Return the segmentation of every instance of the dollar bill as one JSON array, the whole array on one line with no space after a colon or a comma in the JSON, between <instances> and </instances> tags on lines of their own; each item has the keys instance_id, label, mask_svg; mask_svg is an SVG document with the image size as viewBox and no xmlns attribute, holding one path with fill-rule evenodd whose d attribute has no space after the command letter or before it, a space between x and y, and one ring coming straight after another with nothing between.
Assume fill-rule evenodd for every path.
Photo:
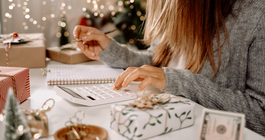
<instances>
[{"instance_id":1,"label":"dollar bill","mask_svg":"<svg viewBox=\"0 0 265 140\"><path fill-rule=\"evenodd\" d=\"M204 109L203 111L201 124L200 131L199 140L242 140L245 124L245 116L244 114L228 112L215 110L208 109Z\"/></svg>"}]
</instances>

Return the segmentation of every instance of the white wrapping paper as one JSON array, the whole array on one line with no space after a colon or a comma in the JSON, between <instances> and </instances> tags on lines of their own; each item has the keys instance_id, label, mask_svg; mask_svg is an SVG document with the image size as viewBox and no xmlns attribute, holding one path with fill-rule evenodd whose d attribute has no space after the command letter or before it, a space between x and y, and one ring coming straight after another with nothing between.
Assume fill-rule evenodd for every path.
<instances>
[{"instance_id":1,"label":"white wrapping paper","mask_svg":"<svg viewBox=\"0 0 265 140\"><path fill-rule=\"evenodd\" d=\"M141 110L135 107L128 107L128 104L116 104L111 106L111 128L113 129L125 137L129 139L144 139L149 138L154 136L168 133L172 131L187 127L192 126L194 122L194 111L195 103L189 100L184 98L177 97L171 99L169 103L165 104L155 105L153 109Z\"/></svg>"}]
</instances>

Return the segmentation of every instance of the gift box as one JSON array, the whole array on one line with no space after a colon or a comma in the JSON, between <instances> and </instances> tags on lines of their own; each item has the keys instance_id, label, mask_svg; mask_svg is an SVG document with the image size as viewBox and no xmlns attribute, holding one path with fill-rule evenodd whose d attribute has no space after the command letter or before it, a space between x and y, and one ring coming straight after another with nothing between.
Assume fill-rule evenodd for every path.
<instances>
[{"instance_id":1,"label":"gift box","mask_svg":"<svg viewBox=\"0 0 265 140\"><path fill-rule=\"evenodd\" d=\"M8 90L11 86L13 89L19 102L20 103L21 103L27 99L30 95L30 87L29 74L29 70L28 68L10 67L0 67L0 113L1 113L5 106Z\"/></svg>"},{"instance_id":2,"label":"gift box","mask_svg":"<svg viewBox=\"0 0 265 140\"><path fill-rule=\"evenodd\" d=\"M58 61L64 63L71 64L75 64L83 62L85 62L91 60L80 51L78 51L74 49L70 49L62 50L58 47L49 47L51 48L47 48L47 57L48 57L52 60Z\"/></svg>"},{"instance_id":3,"label":"gift box","mask_svg":"<svg viewBox=\"0 0 265 140\"><path fill-rule=\"evenodd\" d=\"M140 109L129 104L119 104L111 105L111 128L116 131L120 134L129 139L144 139L159 135L165 134L175 130L181 129L187 127L192 126L194 122L194 111L195 103L187 99L171 95L171 99L166 103L163 102L153 106L153 109Z\"/></svg>"},{"instance_id":4,"label":"gift box","mask_svg":"<svg viewBox=\"0 0 265 140\"><path fill-rule=\"evenodd\" d=\"M46 56L45 45L45 41L43 33L36 33L32 34L19 34L19 37L30 42L24 43L18 43L14 44L12 43L10 48L8 48L8 60L6 58L6 44L2 43L0 43L0 66L4 66L21 67L37 68L40 67L46 67ZM5 37L9 35L0 35L1 37ZM7 61L10 64L8 65L7 66Z\"/></svg>"}]
</instances>

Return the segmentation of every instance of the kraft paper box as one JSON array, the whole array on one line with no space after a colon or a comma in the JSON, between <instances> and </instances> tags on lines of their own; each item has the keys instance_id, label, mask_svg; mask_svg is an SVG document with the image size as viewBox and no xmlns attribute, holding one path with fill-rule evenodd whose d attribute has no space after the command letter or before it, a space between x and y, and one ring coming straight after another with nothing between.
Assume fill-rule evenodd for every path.
<instances>
[{"instance_id":1,"label":"kraft paper box","mask_svg":"<svg viewBox=\"0 0 265 140\"><path fill-rule=\"evenodd\" d=\"M172 131L188 127L194 124L194 111L195 103L187 99L178 97L176 98L172 98L169 103L159 106L155 105L153 109L140 110L136 107L129 107L126 105L117 104L115 105L111 105L111 128L116 131L120 134L129 139L144 139L168 133Z\"/></svg>"},{"instance_id":2,"label":"kraft paper box","mask_svg":"<svg viewBox=\"0 0 265 140\"><path fill-rule=\"evenodd\" d=\"M0 67L0 113L4 109L6 101L8 90L11 87L16 95L17 99L18 99L19 103L21 103L27 99L30 95L30 87L29 74L29 70L28 68L10 67Z\"/></svg>"},{"instance_id":3,"label":"kraft paper box","mask_svg":"<svg viewBox=\"0 0 265 140\"><path fill-rule=\"evenodd\" d=\"M72 50L62 50L58 47L50 47L52 48L47 48L47 56L52 60L58 61L64 63L71 64L75 64L88 61L91 60L80 51Z\"/></svg>"},{"instance_id":4,"label":"kraft paper box","mask_svg":"<svg viewBox=\"0 0 265 140\"><path fill-rule=\"evenodd\" d=\"M25 40L30 40L30 42L22 44L12 44L10 49L8 49L8 56L9 66L16 67L24 67L33 68L46 67L46 56L45 45L45 41L43 33L35 33L33 34L19 34L19 38L20 37ZM6 59L5 46L7 46L3 43L0 43L0 66L7 66L6 63ZM1 37L5 37L9 35L7 35L0 35Z\"/></svg>"}]
</instances>

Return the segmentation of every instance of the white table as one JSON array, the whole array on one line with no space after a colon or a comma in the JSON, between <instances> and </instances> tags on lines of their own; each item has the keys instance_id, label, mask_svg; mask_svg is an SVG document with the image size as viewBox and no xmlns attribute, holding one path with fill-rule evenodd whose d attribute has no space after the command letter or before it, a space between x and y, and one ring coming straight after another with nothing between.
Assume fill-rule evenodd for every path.
<instances>
[{"instance_id":1,"label":"white table","mask_svg":"<svg viewBox=\"0 0 265 140\"><path fill-rule=\"evenodd\" d=\"M46 77L42 75L42 71L38 68L30 68L30 79L31 97L23 103L21 105L22 108L31 109L36 109L41 108L42 105L47 99L52 98L56 101L54 108L46 113L49 119L49 133L52 135L59 129L63 127L65 122L72 116L73 116L76 111L81 110L85 112L85 118L82 123L93 125L96 125L105 128L108 132L108 136L109 134L108 140L125 140L126 138L122 136L115 131L110 128L110 104L92 107L83 106L71 103L60 97L53 91L53 86L48 86L46 83ZM157 136L150 139L152 140L196 140L199 134L199 130L202 111L203 107L199 105L196 105L195 110L195 122L193 126L179 130L171 132L165 135ZM244 130L244 140L265 140L265 138L258 134L246 128ZM96 61L89 61L91 62L82 63L80 64L98 65L102 65L103 63ZM151 92L157 92L159 91L151 86L148 86L146 91ZM47 61L47 65L54 64L63 64L58 62L52 61ZM41 138L44 140L54 140L53 136L46 138ZM0 123L1 132L4 124ZM137 87L137 84L131 85Z\"/></svg>"}]
</instances>

